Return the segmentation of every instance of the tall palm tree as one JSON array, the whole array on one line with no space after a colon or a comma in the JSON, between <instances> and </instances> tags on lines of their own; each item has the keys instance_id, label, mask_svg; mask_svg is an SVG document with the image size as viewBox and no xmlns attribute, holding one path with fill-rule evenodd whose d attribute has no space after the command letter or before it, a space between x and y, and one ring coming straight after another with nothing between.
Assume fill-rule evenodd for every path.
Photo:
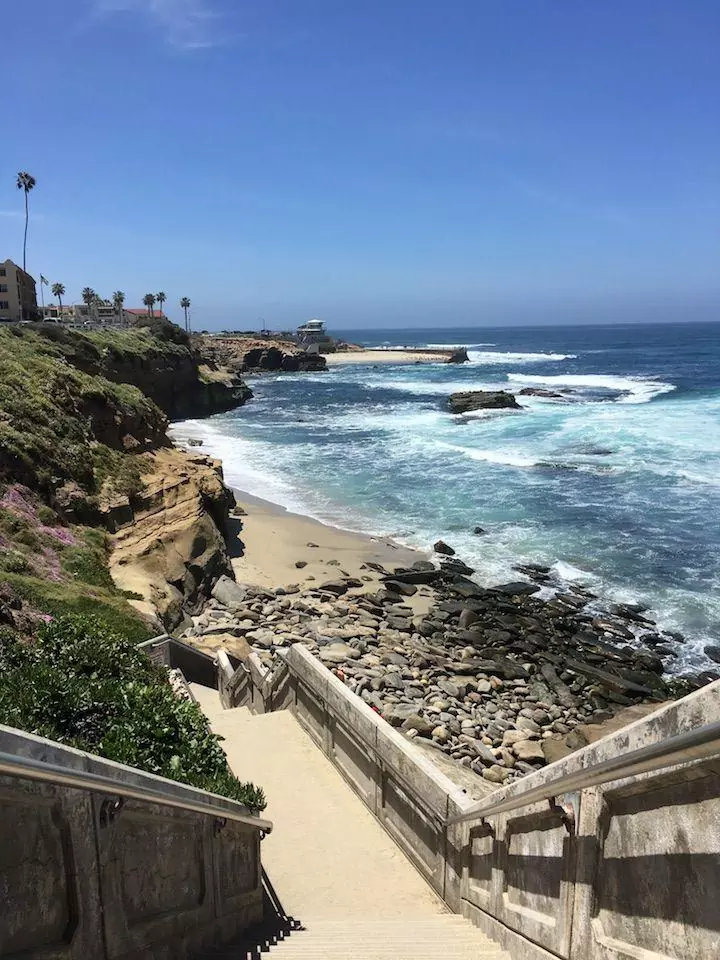
<instances>
[{"instance_id":1,"label":"tall palm tree","mask_svg":"<svg viewBox=\"0 0 720 960\"><path fill-rule=\"evenodd\" d=\"M180 307L184 310L185 324L185 328L186 332L189 332L188 321L188 310L191 306L191 302L189 298L183 297L180 302Z\"/></svg>"},{"instance_id":2,"label":"tall palm tree","mask_svg":"<svg viewBox=\"0 0 720 960\"><path fill-rule=\"evenodd\" d=\"M28 197L29 193L36 185L36 179L29 173L25 171L21 171L17 173L16 187L24 191L25 213L25 222L23 252L23 270L26 271L26 251L28 224L29 215L28 208Z\"/></svg>"},{"instance_id":3,"label":"tall palm tree","mask_svg":"<svg viewBox=\"0 0 720 960\"><path fill-rule=\"evenodd\" d=\"M147 306L149 316L154 316L154 312L153 308L156 301L156 296L148 292L143 298L143 304Z\"/></svg>"},{"instance_id":4,"label":"tall palm tree","mask_svg":"<svg viewBox=\"0 0 720 960\"><path fill-rule=\"evenodd\" d=\"M97 296L96 292L90 287L83 288L81 296L84 303L88 308L88 314L90 314L90 309L92 305L96 302Z\"/></svg>"},{"instance_id":5,"label":"tall palm tree","mask_svg":"<svg viewBox=\"0 0 720 960\"><path fill-rule=\"evenodd\" d=\"M62 297L66 291L64 285L61 283L57 282L53 284L51 289L53 296L57 297L59 304L59 318L62 319Z\"/></svg>"},{"instance_id":6,"label":"tall palm tree","mask_svg":"<svg viewBox=\"0 0 720 960\"><path fill-rule=\"evenodd\" d=\"M124 292L118 290L113 293L112 297L112 301L116 311L118 315L118 318L121 322L123 314L123 305L125 300L125 296Z\"/></svg>"},{"instance_id":7,"label":"tall palm tree","mask_svg":"<svg viewBox=\"0 0 720 960\"><path fill-rule=\"evenodd\" d=\"M156 294L156 299L160 306L160 312L162 313L163 309L163 305L167 298L167 294L163 291L161 291Z\"/></svg>"}]
</instances>

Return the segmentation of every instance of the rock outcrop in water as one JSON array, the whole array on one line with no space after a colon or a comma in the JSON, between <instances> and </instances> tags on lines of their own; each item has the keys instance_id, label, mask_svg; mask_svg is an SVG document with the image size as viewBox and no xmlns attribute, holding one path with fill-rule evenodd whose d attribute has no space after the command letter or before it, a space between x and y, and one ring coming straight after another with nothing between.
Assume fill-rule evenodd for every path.
<instances>
[{"instance_id":1,"label":"rock outcrop in water","mask_svg":"<svg viewBox=\"0 0 720 960\"><path fill-rule=\"evenodd\" d=\"M469 362L469 357L466 348L460 348L453 351L448 357L446 361L449 364L461 364Z\"/></svg>"},{"instance_id":2,"label":"rock outcrop in water","mask_svg":"<svg viewBox=\"0 0 720 960\"><path fill-rule=\"evenodd\" d=\"M566 400L567 398L564 394L546 388L534 387L525 387L519 391L518 395L523 396L533 396L548 399L553 399Z\"/></svg>"},{"instance_id":3,"label":"rock outcrop in water","mask_svg":"<svg viewBox=\"0 0 720 960\"><path fill-rule=\"evenodd\" d=\"M517 402L514 395L505 391L469 391L453 393L448 399L448 406L452 414L461 414L483 409L523 409Z\"/></svg>"}]
</instances>

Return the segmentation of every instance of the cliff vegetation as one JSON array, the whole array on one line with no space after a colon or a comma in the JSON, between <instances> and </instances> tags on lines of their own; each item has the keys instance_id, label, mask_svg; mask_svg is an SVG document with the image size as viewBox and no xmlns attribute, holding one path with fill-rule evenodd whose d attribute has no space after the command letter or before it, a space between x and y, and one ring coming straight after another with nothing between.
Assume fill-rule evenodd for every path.
<instances>
[{"instance_id":1,"label":"cliff vegetation","mask_svg":"<svg viewBox=\"0 0 720 960\"><path fill-rule=\"evenodd\" d=\"M182 329L156 321L129 331L76 332L55 324L0 327L0 721L237 799L258 810L265 804L260 791L233 778L218 743L198 708L175 697L165 675L135 648L138 642L183 619L186 608L201 605L218 575L231 572L222 528L234 501L216 463L172 449L166 433L169 418L213 413L243 403L251 393L235 374L216 366L210 369Z\"/></svg>"}]
</instances>

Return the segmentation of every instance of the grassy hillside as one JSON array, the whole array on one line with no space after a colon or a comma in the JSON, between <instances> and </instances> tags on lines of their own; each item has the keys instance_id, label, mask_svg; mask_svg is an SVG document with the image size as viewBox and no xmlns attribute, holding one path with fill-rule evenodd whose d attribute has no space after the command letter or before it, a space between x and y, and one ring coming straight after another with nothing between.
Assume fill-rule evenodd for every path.
<instances>
[{"instance_id":1,"label":"grassy hillside","mask_svg":"<svg viewBox=\"0 0 720 960\"><path fill-rule=\"evenodd\" d=\"M213 412L202 404L231 404L245 388L221 379L208 387L200 374L199 361L183 331L167 323L129 331L80 333L50 325L0 327L0 721L132 765L238 799L259 810L264 804L262 793L250 784L240 784L228 769L223 752L198 707L176 698L164 674L135 646L154 632L112 581L108 568L109 538L103 526L102 503L120 493L132 500L141 491L151 449L168 444L165 429L179 402L199 404L198 412Z\"/></svg>"},{"instance_id":2,"label":"grassy hillside","mask_svg":"<svg viewBox=\"0 0 720 960\"><path fill-rule=\"evenodd\" d=\"M128 383L114 383L99 372L92 373L79 369L78 363L91 370L94 364L98 370L107 359L112 335L70 333L52 325L46 325L39 329L14 326L0 329L0 479L23 482L50 498L66 481L73 481L89 496L97 495L105 479L121 470L119 454L162 442L167 421L162 411L135 386ZM124 334L126 350L131 345L140 355L154 339L152 335L139 332L131 338Z\"/></svg>"}]
</instances>

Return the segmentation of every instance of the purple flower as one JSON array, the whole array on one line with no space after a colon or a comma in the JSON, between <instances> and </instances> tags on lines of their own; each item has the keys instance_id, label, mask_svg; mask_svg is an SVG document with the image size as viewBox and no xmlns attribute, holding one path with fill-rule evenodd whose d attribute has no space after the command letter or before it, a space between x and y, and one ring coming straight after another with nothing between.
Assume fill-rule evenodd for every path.
<instances>
[{"instance_id":1,"label":"purple flower","mask_svg":"<svg viewBox=\"0 0 720 960\"><path fill-rule=\"evenodd\" d=\"M32 502L32 493L26 488L19 485L9 487L0 501L0 506L22 515L28 519L37 521L37 512L35 507Z\"/></svg>"},{"instance_id":2,"label":"purple flower","mask_svg":"<svg viewBox=\"0 0 720 960\"><path fill-rule=\"evenodd\" d=\"M34 557L33 566L37 575L51 581L58 582L62 580L62 571L59 559L56 552L51 548L47 547L43 547L39 556Z\"/></svg>"}]
</instances>

